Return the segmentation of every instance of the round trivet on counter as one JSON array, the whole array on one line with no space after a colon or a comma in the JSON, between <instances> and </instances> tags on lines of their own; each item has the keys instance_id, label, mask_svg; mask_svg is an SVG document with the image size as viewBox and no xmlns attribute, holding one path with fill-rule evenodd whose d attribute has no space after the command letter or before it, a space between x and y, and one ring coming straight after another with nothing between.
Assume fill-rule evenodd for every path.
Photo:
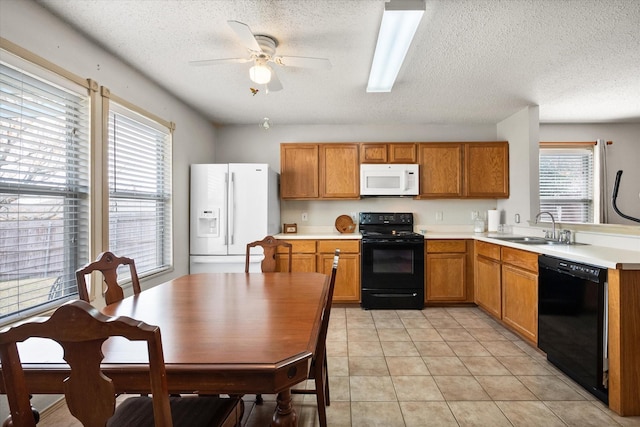
<instances>
[{"instance_id":1,"label":"round trivet on counter","mask_svg":"<svg viewBox=\"0 0 640 427\"><path fill-rule=\"evenodd\" d=\"M340 215L335 222L335 226L337 230L341 233L353 233L355 230L355 224L350 216L346 215Z\"/></svg>"}]
</instances>

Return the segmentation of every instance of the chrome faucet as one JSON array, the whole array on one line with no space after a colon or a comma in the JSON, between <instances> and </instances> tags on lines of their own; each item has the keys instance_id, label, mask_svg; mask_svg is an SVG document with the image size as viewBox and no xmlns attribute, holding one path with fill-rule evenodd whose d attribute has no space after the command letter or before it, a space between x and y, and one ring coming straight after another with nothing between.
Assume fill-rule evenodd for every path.
<instances>
[{"instance_id":1,"label":"chrome faucet","mask_svg":"<svg viewBox=\"0 0 640 427\"><path fill-rule=\"evenodd\" d=\"M551 238L556 241L556 226L555 219L551 213L547 211L541 211L536 215L535 219L535 223L537 224L539 219L542 214L546 214L550 216L552 223L552 234Z\"/></svg>"}]
</instances>

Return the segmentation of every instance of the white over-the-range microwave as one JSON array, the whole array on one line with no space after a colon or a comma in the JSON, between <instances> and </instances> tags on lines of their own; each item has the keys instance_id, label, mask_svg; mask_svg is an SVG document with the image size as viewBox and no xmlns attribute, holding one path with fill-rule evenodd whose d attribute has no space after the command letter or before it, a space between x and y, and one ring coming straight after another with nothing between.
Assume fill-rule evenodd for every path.
<instances>
[{"instance_id":1,"label":"white over-the-range microwave","mask_svg":"<svg viewBox=\"0 0 640 427\"><path fill-rule=\"evenodd\" d=\"M360 196L413 196L419 194L419 164L360 164Z\"/></svg>"}]
</instances>

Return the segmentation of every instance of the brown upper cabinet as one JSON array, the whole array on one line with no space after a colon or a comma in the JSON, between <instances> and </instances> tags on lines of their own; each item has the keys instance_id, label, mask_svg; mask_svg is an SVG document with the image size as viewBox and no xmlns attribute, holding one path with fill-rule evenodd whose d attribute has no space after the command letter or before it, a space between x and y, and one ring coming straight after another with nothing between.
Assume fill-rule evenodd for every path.
<instances>
[{"instance_id":1,"label":"brown upper cabinet","mask_svg":"<svg viewBox=\"0 0 640 427\"><path fill-rule=\"evenodd\" d=\"M419 153L418 157L419 161L420 191L418 198L461 198L463 195L463 187L462 182L463 178L462 163L463 144L457 143L421 143L418 149Z\"/></svg>"},{"instance_id":2,"label":"brown upper cabinet","mask_svg":"<svg viewBox=\"0 0 640 427\"><path fill-rule=\"evenodd\" d=\"M319 198L319 160L318 155L319 149L317 144L281 144L281 165L280 188L281 198L286 199L309 198Z\"/></svg>"},{"instance_id":3,"label":"brown upper cabinet","mask_svg":"<svg viewBox=\"0 0 640 427\"><path fill-rule=\"evenodd\" d=\"M282 143L281 148L281 166L280 191L282 199L359 199L359 145L338 143L332 144L312 144Z\"/></svg>"},{"instance_id":4,"label":"brown upper cabinet","mask_svg":"<svg viewBox=\"0 0 640 427\"><path fill-rule=\"evenodd\" d=\"M502 142L479 142L465 143L464 161L464 165L465 176L464 180L465 196L472 198L509 198L509 160L508 143L504 141Z\"/></svg>"},{"instance_id":5,"label":"brown upper cabinet","mask_svg":"<svg viewBox=\"0 0 640 427\"><path fill-rule=\"evenodd\" d=\"M409 163L416 163L416 143L362 143L360 146L360 163L396 163L400 164Z\"/></svg>"},{"instance_id":6,"label":"brown upper cabinet","mask_svg":"<svg viewBox=\"0 0 640 427\"><path fill-rule=\"evenodd\" d=\"M508 144L505 140L501 142L458 142L424 143L418 144L418 159L420 166L420 195L416 198L509 198L509 185Z\"/></svg>"}]
</instances>

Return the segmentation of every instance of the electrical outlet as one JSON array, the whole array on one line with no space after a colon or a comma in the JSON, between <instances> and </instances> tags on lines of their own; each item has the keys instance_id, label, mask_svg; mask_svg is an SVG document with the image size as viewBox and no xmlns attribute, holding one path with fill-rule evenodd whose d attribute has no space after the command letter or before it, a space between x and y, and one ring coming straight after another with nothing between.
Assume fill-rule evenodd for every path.
<instances>
[{"instance_id":1,"label":"electrical outlet","mask_svg":"<svg viewBox=\"0 0 640 427\"><path fill-rule=\"evenodd\" d=\"M353 221L357 223L358 221L358 213L356 212L351 212L350 215Z\"/></svg>"},{"instance_id":2,"label":"electrical outlet","mask_svg":"<svg viewBox=\"0 0 640 427\"><path fill-rule=\"evenodd\" d=\"M437 213L436 211L436 220L438 221L442 221L443 219L443 213L442 211L438 211Z\"/></svg>"},{"instance_id":3,"label":"electrical outlet","mask_svg":"<svg viewBox=\"0 0 640 427\"><path fill-rule=\"evenodd\" d=\"M308 214L307 212L303 212L301 215L301 220L304 221L308 221Z\"/></svg>"},{"instance_id":4,"label":"electrical outlet","mask_svg":"<svg viewBox=\"0 0 640 427\"><path fill-rule=\"evenodd\" d=\"M477 211L471 211L471 220L474 220L479 216L479 212Z\"/></svg>"}]
</instances>

